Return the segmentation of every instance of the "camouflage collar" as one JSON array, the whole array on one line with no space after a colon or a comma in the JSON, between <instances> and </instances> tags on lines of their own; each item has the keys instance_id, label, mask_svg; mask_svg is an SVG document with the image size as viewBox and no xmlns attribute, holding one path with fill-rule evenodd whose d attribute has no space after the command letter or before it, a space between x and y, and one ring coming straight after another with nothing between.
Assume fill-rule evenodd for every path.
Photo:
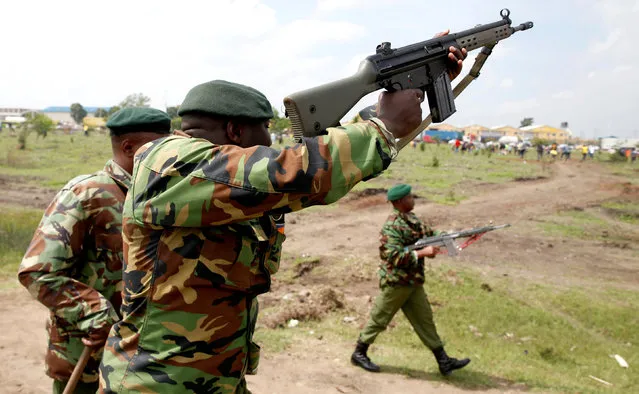
<instances>
[{"instance_id":1,"label":"camouflage collar","mask_svg":"<svg viewBox=\"0 0 639 394\"><path fill-rule=\"evenodd\" d=\"M413 211L408 212L404 213L395 208L394 209L393 208L395 214L399 217L400 217L405 221L413 223L414 222L419 220L413 212Z\"/></svg>"},{"instance_id":2,"label":"camouflage collar","mask_svg":"<svg viewBox=\"0 0 639 394\"><path fill-rule=\"evenodd\" d=\"M131 175L125 170L112 160L109 160L104 167L104 171L123 188L129 189L131 184Z\"/></svg>"}]
</instances>

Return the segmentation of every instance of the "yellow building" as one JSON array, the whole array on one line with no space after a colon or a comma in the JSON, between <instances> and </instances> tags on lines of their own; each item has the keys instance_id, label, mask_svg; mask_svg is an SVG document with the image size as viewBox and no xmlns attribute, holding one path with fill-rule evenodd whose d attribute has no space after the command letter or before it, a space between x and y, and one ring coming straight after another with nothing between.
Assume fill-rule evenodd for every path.
<instances>
[{"instance_id":1,"label":"yellow building","mask_svg":"<svg viewBox=\"0 0 639 394\"><path fill-rule=\"evenodd\" d=\"M442 124L431 124L426 130L459 131L463 132L466 137L474 136L481 139L486 138L498 139L503 136L517 137L521 140L530 140L537 138L559 143L565 143L573 138L570 129L565 128L557 128L547 125L536 125L518 128L506 125L489 128L481 125L475 124L459 128L448 124L440 123Z\"/></svg>"},{"instance_id":2,"label":"yellow building","mask_svg":"<svg viewBox=\"0 0 639 394\"><path fill-rule=\"evenodd\" d=\"M556 128L551 126L545 125L535 125L531 126L523 127L520 130L527 134L531 139L536 138L543 139L560 143L564 143L572 138L572 134L570 130L566 129Z\"/></svg>"},{"instance_id":3,"label":"yellow building","mask_svg":"<svg viewBox=\"0 0 639 394\"><path fill-rule=\"evenodd\" d=\"M486 137L492 137L491 131L489 127L484 126L476 124L465 126L460 129L464 131L464 135L468 137L473 136L477 138Z\"/></svg>"},{"instance_id":4,"label":"yellow building","mask_svg":"<svg viewBox=\"0 0 639 394\"><path fill-rule=\"evenodd\" d=\"M90 117L88 116L83 119L83 125L88 127L91 128L106 127L106 122L104 118L94 117Z\"/></svg>"},{"instance_id":5,"label":"yellow building","mask_svg":"<svg viewBox=\"0 0 639 394\"><path fill-rule=\"evenodd\" d=\"M522 135L522 131L518 128L513 127L508 125L503 125L505 126L498 126L494 127L490 130L497 133L501 136L518 136L518 137Z\"/></svg>"},{"instance_id":6,"label":"yellow building","mask_svg":"<svg viewBox=\"0 0 639 394\"><path fill-rule=\"evenodd\" d=\"M436 124L430 124L427 128L427 130L431 130L450 131L463 131L463 130L457 127L444 123L440 123Z\"/></svg>"}]
</instances>

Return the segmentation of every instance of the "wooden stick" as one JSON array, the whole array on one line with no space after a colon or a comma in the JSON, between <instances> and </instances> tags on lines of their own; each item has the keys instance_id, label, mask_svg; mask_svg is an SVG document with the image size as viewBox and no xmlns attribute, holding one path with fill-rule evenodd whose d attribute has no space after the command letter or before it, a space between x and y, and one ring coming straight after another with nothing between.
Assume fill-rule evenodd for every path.
<instances>
[{"instance_id":1,"label":"wooden stick","mask_svg":"<svg viewBox=\"0 0 639 394\"><path fill-rule=\"evenodd\" d=\"M612 386L612 384L606 381L591 375L589 375L590 378L603 384L610 386Z\"/></svg>"},{"instance_id":2,"label":"wooden stick","mask_svg":"<svg viewBox=\"0 0 639 394\"><path fill-rule=\"evenodd\" d=\"M64 389L63 394L73 394L78 383L93 351L93 349L85 346L85 347L77 363L67 384Z\"/></svg>"}]
</instances>

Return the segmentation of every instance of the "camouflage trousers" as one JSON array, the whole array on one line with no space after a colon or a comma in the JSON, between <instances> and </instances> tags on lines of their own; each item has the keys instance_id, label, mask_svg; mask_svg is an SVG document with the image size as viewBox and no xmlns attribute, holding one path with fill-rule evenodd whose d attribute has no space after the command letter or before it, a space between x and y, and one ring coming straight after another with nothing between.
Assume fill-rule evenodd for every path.
<instances>
[{"instance_id":1,"label":"camouflage trousers","mask_svg":"<svg viewBox=\"0 0 639 394\"><path fill-rule=\"evenodd\" d=\"M400 308L413 327L420 340L431 350L442 346L441 340L437 332L433 319L431 307L424 290L422 286L415 287L405 286L388 286L383 288L380 294L376 299L369 319L359 338L361 342L368 344L372 344L380 333L384 331Z\"/></svg>"}]
</instances>

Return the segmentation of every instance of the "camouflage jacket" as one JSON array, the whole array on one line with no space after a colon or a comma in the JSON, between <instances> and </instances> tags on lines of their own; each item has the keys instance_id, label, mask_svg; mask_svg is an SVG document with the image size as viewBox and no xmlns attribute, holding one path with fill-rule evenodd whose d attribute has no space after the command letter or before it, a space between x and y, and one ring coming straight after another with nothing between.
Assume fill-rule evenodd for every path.
<instances>
[{"instance_id":1,"label":"camouflage jacket","mask_svg":"<svg viewBox=\"0 0 639 394\"><path fill-rule=\"evenodd\" d=\"M391 286L421 286L424 282L424 258L418 258L414 251L405 251L404 247L413 244L422 237L435 235L434 231L419 220L413 212L402 213L395 208L392 214L388 217L382 228L380 236L380 257L382 261L379 272L380 280L380 287Z\"/></svg>"},{"instance_id":2,"label":"camouflage jacket","mask_svg":"<svg viewBox=\"0 0 639 394\"><path fill-rule=\"evenodd\" d=\"M389 165L395 152L391 134L372 121L330 129L327 135L309 139L280 151L263 146L244 148L228 145L218 146L201 139L174 136L148 143L137 152L132 187L125 203L123 232L125 260L122 320L111 329L100 371L100 392L200 392L233 393L245 386L244 374L255 372L260 349L252 340L257 313L256 295L269 290L270 276L278 270L283 234L277 231L271 215L298 210L314 205L331 203L342 197L359 181L377 175Z\"/></svg>"},{"instance_id":3,"label":"camouflage jacket","mask_svg":"<svg viewBox=\"0 0 639 394\"><path fill-rule=\"evenodd\" d=\"M130 183L130 175L115 163L109 160L103 170L90 175L78 176L64 186L49 205L36 231L19 269L19 280L33 296L50 310L50 319L48 323L49 344L46 356L46 369L49 376L57 380L68 380L83 349L82 339L90 330L112 325L119 317L118 313L121 303L122 250L121 215L126 192ZM82 377L83 382L95 382L98 378L98 367L102 352L95 352Z\"/></svg>"}]
</instances>

